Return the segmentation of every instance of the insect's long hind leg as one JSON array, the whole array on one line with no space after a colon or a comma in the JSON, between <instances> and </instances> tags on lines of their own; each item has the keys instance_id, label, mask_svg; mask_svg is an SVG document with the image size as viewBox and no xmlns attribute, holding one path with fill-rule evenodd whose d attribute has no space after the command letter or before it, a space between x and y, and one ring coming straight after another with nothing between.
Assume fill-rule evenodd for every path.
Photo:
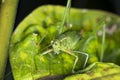
<instances>
[{"instance_id":1,"label":"insect's long hind leg","mask_svg":"<svg viewBox=\"0 0 120 80\"><path fill-rule=\"evenodd\" d=\"M78 56L76 55L71 51L67 50L62 50L65 52L75 57L75 59L74 64L72 69L72 73L75 73L74 68L75 70L75 67L78 61Z\"/></svg>"},{"instance_id":2,"label":"insect's long hind leg","mask_svg":"<svg viewBox=\"0 0 120 80\"><path fill-rule=\"evenodd\" d=\"M75 52L82 54L86 56L85 63L84 63L83 67L84 69L86 65L89 57L90 56L86 53L78 51L72 51Z\"/></svg>"}]
</instances>

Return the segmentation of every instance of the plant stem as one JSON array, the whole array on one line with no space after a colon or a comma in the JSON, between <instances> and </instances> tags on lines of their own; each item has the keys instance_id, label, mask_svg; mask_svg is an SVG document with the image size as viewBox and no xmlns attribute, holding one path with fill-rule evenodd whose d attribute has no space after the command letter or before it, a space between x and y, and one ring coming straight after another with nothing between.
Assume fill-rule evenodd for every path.
<instances>
[{"instance_id":1,"label":"plant stem","mask_svg":"<svg viewBox=\"0 0 120 80\"><path fill-rule=\"evenodd\" d=\"M0 3L0 80L3 80L4 78L4 74L7 60L8 54L8 49L9 45L10 35L11 35L14 24L16 12L17 6L19 0L1 0Z\"/></svg>"}]
</instances>

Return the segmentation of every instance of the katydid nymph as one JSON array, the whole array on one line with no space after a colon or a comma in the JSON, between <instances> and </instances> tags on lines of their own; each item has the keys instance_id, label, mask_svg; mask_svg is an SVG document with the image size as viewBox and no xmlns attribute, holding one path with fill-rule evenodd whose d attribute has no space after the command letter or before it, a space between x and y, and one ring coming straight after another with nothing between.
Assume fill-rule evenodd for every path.
<instances>
[{"instance_id":1,"label":"katydid nymph","mask_svg":"<svg viewBox=\"0 0 120 80\"><path fill-rule=\"evenodd\" d=\"M73 73L76 71L74 70L78 61L78 59L79 59L77 55L73 54L76 53L81 54L85 56L86 57L85 60L83 67L84 69L86 65L88 60L89 55L87 53L79 51L76 51L75 48L78 43L81 39L81 35L80 32L74 31L69 31L63 32L63 29L65 22L67 16L67 20L69 24L70 10L71 4L71 0L68 0L67 5L63 18L61 25L59 29L57 37L53 40L52 40L50 45L52 48L47 50L42 53L41 52L40 58L45 55L51 52L53 52L53 53L58 55L59 53L60 55L61 51L69 54L70 55L75 57L75 60L73 65L72 72ZM71 27L71 25L67 26L70 27Z\"/></svg>"}]
</instances>

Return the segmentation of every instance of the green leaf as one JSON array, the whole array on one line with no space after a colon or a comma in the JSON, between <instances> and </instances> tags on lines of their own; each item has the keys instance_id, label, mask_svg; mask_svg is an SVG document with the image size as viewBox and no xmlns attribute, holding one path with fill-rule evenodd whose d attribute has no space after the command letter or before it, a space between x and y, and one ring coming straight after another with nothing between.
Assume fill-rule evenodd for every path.
<instances>
[{"instance_id":1,"label":"green leaf","mask_svg":"<svg viewBox=\"0 0 120 80\"><path fill-rule=\"evenodd\" d=\"M75 58L72 56L63 52L57 55L52 52L41 57L39 56L44 52L51 49L48 47L54 39L56 39L62 19L61 17L63 16L65 8L61 6L54 6L48 5L46 6L42 6L33 11L30 15L29 15L20 23L15 31L12 36L11 44L10 49L10 60L12 68L13 75L15 80L24 80L29 79L29 80L52 76L73 74L72 73L72 69L74 64ZM116 24L118 33L120 33L119 30L120 20L119 16L105 12L90 10L73 9L75 8L71 9L70 22L70 24L74 25L70 28L65 25L63 31L75 31L80 33L82 37L75 49L76 50L88 53L89 55L89 59L87 65L96 62L100 60L99 57L101 53L102 43L102 38L101 34L97 34L102 31L102 26L103 25L98 22L101 21L103 16L105 16L106 22L107 20L106 25L108 29L114 24ZM110 50L115 50L117 49L111 46L114 46L118 48L120 48L116 45L119 45L115 42L117 38L112 38L110 32L106 33L107 38L105 42L105 51L104 60L106 56L106 54L111 54ZM85 56L81 54L75 53L73 53L77 55L79 59L76 65L75 70L76 71L80 71L78 70L83 69L83 67L85 60ZM115 45L109 45L109 38L111 41L111 37ZM94 38L90 39L90 41L89 38L94 37L96 37L97 35L98 39ZM112 37L115 33L115 30L112 34ZM107 48L108 46L112 48L108 49ZM98 29L94 29L95 26ZM89 39L88 43L86 43L87 41Z\"/></svg>"},{"instance_id":2,"label":"green leaf","mask_svg":"<svg viewBox=\"0 0 120 80\"><path fill-rule=\"evenodd\" d=\"M85 72L81 74L77 74L70 76L69 76L63 80L119 80L120 78L120 67L119 66L112 63L105 63L97 62L99 63L94 63L87 67L90 69ZM90 66L93 65L92 67ZM90 67L92 68L89 68Z\"/></svg>"}]
</instances>

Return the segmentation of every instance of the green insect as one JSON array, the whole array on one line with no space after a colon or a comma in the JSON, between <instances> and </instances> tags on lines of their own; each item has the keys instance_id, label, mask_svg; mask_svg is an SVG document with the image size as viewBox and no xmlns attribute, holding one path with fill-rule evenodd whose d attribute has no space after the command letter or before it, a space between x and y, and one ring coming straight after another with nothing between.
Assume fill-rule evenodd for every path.
<instances>
[{"instance_id":1,"label":"green insect","mask_svg":"<svg viewBox=\"0 0 120 80\"><path fill-rule=\"evenodd\" d=\"M85 55L86 57L83 67L84 69L88 60L88 56L90 56L86 53L78 51L75 50L76 46L81 39L81 36L78 32L74 31L68 31L64 33L60 35L53 41L51 41L51 43L52 49L50 49L46 51L41 54L41 57L44 55L49 53L53 51L55 55L56 54L60 54L61 52L61 51L66 53L70 54L70 55L75 57L75 59L72 71L73 73L76 71L74 71L76 64L78 61L78 56L73 53L79 53Z\"/></svg>"},{"instance_id":2,"label":"green insect","mask_svg":"<svg viewBox=\"0 0 120 80\"><path fill-rule=\"evenodd\" d=\"M67 31L62 33L62 30L65 22L66 14L69 13L70 9L70 6L71 0L68 0L66 11L64 15L64 16L61 27L60 27L58 36L54 39L56 40L52 40L50 46L52 46L52 48L48 50L43 52L40 56L42 57L42 56L51 52L54 52L54 54L61 54L59 53L64 52L70 54L70 55L75 57L74 65L73 66L72 70L73 74L75 71L74 70L78 61L78 56L73 53L78 53L86 56L85 62L84 63L83 68L85 68L87 62L89 57L90 56L86 53L78 51L75 50L77 45L79 44L77 43L81 40L81 36L79 32L75 31Z\"/></svg>"},{"instance_id":3,"label":"green insect","mask_svg":"<svg viewBox=\"0 0 120 80\"><path fill-rule=\"evenodd\" d=\"M80 16L80 11L75 9L71 9L72 15L71 16L71 22L69 22L69 20L70 16L65 14L67 13L68 14L70 5L69 3L69 7L67 4L67 8L61 24L59 28L58 26L63 8L64 7L48 6L42 7L33 12L31 18L31 15L22 22L14 33L12 37L12 40L10 46L10 61L12 66L12 70L14 77L15 80L30 80L47 77L52 77L62 75L68 75L74 73L84 72L90 70L94 67L94 65L88 68L86 67L90 64L93 63L99 59L102 61L102 57L104 56L105 30L105 25L103 30L101 30L101 27L102 23L101 25L97 23L98 24L97 28L97 30L95 25L94 24L95 28L94 31L92 28L92 33L90 28L90 35L88 30L86 31L83 27L83 26L79 27L80 25L81 20ZM99 48L99 53L102 52L101 58L99 58L99 54L97 57L97 48ZM102 35L101 35L97 37L97 33L98 31L102 31ZM102 44L96 44L97 40L101 41L102 40ZM44 14L44 9L48 9L47 14L43 15ZM93 18L92 19L96 25L96 23L95 19L100 16L98 16ZM39 20L39 18L40 14L41 15L45 16ZM47 26L46 27L42 24L44 20ZM91 16L91 12L90 14L86 15L84 15L88 17ZM54 11L57 16L56 15L55 17L53 13L50 13ZM65 23L70 24L65 27ZM82 33L80 32L83 30L85 31ZM57 9L61 9L61 13L59 10ZM69 19L65 21L65 18ZM73 15L75 12L77 14ZM57 20L55 22L54 18L55 19ZM79 29L82 27L82 29L82 30ZM76 22L76 21L80 21L80 22ZM92 20L91 19L87 19L90 20ZM48 20L50 19L51 21ZM85 21L86 23L86 18ZM102 39L101 38L103 35ZM93 41L95 40L96 42ZM85 69L80 69L83 68Z\"/></svg>"}]
</instances>

